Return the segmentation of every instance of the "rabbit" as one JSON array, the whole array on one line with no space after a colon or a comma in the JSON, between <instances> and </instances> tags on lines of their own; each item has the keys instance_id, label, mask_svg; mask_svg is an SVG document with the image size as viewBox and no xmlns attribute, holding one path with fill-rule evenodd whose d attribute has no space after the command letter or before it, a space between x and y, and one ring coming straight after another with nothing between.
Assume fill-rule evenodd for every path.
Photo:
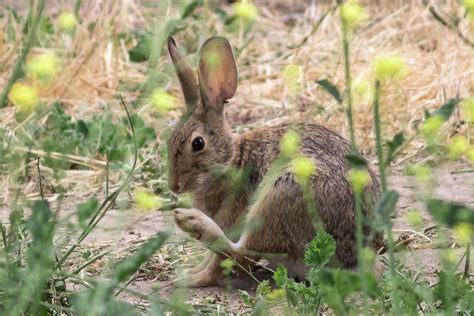
<instances>
[{"instance_id":1,"label":"rabbit","mask_svg":"<svg viewBox=\"0 0 474 316\"><path fill-rule=\"evenodd\" d=\"M239 135L232 132L225 118L225 103L235 95L238 79L237 70L231 46L224 37L214 37L207 39L200 49L197 75L178 50L175 40L170 36L168 40L168 50L182 88L187 111L175 126L167 143L169 159L169 184L172 191L178 194L186 192L192 196L193 209L177 208L172 213L177 226L208 247L208 255L201 263L186 272L190 288L216 285L222 274L220 262L229 256L244 264L265 258L265 254L285 254L281 257L268 255L271 267L282 264L287 268L290 276L303 281L307 270L303 260L306 246L316 235L315 225L308 211L302 188L288 166L284 166L275 177L265 177L270 167L280 153L280 143L284 133L293 128L300 132L300 153L315 162L316 170L309 180L310 191L316 203L317 213L325 231L333 236L336 242L335 258L342 267L350 268L357 265L355 227L355 198L347 174L351 167L344 157L352 151L347 140L324 127L315 124L285 125L252 130ZM384 245L383 234L371 228L367 220L363 230L365 243L376 249ZM375 201L380 196L380 185L373 167L369 165L368 170L371 180L364 192ZM241 187L231 175L233 168L247 173L247 180ZM369 218L371 210L367 203L362 206L365 221ZM240 236L229 237L234 229L244 223Z\"/></svg>"}]
</instances>

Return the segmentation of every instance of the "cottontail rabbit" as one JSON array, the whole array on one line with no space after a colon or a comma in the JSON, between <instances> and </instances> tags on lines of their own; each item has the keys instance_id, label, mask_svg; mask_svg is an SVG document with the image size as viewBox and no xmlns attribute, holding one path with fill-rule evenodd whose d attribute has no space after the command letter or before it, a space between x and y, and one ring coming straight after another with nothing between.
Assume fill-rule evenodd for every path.
<instances>
[{"instance_id":1,"label":"cottontail rabbit","mask_svg":"<svg viewBox=\"0 0 474 316\"><path fill-rule=\"evenodd\" d=\"M232 133L224 117L224 107L228 99L233 97L237 87L237 70L231 47L226 38L214 37L209 39L201 46L197 77L178 50L174 38L168 37L168 49L183 90L187 111L175 128L168 142L170 166L170 187L176 193L190 192L192 196L194 209L174 209L174 218L179 227L213 249L204 261L188 272L191 286L208 286L216 283L220 276L220 261L229 255L241 261L247 256L257 259L265 254L285 254L286 258L269 261L285 265L292 276L303 279L306 271L303 260L306 245L315 237L315 227L307 210L307 201L303 197L302 189L289 168L282 168L280 174L272 179L270 184L261 185L270 166L279 155L281 138L291 126L278 126L255 130L238 135ZM344 138L318 125L298 125L301 141L300 153L314 161L317 170L311 177L309 183L317 208L317 213L324 229L336 239L336 259L344 267L356 266L355 221L355 199L347 175L350 168L344 157L350 150L348 143ZM367 224L363 229L367 242L375 248L383 244L382 234L372 231ZM249 171L248 180L241 188L228 174L232 168ZM379 196L379 181L370 167L371 182L365 191L375 199ZM224 235L241 220L247 224L237 241ZM216 241L220 245L219 252L212 248ZM363 214L368 216L368 207L363 207Z\"/></svg>"}]
</instances>

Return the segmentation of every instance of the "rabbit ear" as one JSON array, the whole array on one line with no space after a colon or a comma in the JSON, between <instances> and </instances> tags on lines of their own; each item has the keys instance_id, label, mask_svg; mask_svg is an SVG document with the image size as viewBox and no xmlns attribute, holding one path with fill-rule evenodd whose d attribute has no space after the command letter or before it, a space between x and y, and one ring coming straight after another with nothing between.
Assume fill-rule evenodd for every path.
<instances>
[{"instance_id":1,"label":"rabbit ear","mask_svg":"<svg viewBox=\"0 0 474 316\"><path fill-rule=\"evenodd\" d=\"M196 108L199 103L200 99L199 93L199 89L195 74L192 68L186 61L183 56L178 50L176 46L176 42L172 36L168 36L168 50L181 85L186 105L192 112Z\"/></svg>"},{"instance_id":2,"label":"rabbit ear","mask_svg":"<svg viewBox=\"0 0 474 316\"><path fill-rule=\"evenodd\" d=\"M236 91L238 79L237 74L237 70L231 46L225 38L221 37L214 37L207 40L202 46L200 51L199 68L199 79L201 99L206 110L211 107L219 112L223 111L223 106L227 100L233 97Z\"/></svg>"}]
</instances>

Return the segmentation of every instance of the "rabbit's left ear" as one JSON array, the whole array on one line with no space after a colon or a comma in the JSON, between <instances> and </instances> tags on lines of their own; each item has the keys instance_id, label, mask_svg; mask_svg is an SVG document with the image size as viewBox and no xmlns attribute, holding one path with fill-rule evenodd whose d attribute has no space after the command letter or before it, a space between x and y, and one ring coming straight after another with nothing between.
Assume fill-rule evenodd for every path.
<instances>
[{"instance_id":1,"label":"rabbit's left ear","mask_svg":"<svg viewBox=\"0 0 474 316\"><path fill-rule=\"evenodd\" d=\"M234 96L237 87L238 79L236 65L230 44L224 37L214 37L207 40L202 46L200 50L199 69L199 81L202 101L205 109L213 108L219 112L221 112L226 101Z\"/></svg>"}]
</instances>

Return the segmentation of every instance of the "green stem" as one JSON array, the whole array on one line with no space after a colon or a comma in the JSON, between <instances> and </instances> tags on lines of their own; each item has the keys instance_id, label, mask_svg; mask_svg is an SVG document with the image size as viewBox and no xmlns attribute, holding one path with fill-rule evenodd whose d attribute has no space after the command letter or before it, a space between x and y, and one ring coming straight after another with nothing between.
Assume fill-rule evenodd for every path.
<instances>
[{"instance_id":1,"label":"green stem","mask_svg":"<svg viewBox=\"0 0 474 316\"><path fill-rule=\"evenodd\" d=\"M56 265L56 269L60 267L79 245L89 234L105 215L114 203L119 193L123 191L128 184L132 181L132 176L135 171L138 159L138 147L137 143L135 130L131 115L125 103L121 96L121 102L126 112L128 118L132 133L134 144L134 159L133 164L124 181L111 195L106 197L104 201L97 211L92 217L89 221L88 226L81 234L76 241L68 250L58 262Z\"/></svg>"},{"instance_id":2,"label":"green stem","mask_svg":"<svg viewBox=\"0 0 474 316\"><path fill-rule=\"evenodd\" d=\"M367 298L368 291L367 284L365 277L365 273L366 273L364 260L362 251L363 247L363 225L361 207L361 192L355 192L355 200L356 222L356 239L357 259L358 271L361 279L361 283L364 294L363 297L364 310L367 315L368 311Z\"/></svg>"},{"instance_id":3,"label":"green stem","mask_svg":"<svg viewBox=\"0 0 474 316\"><path fill-rule=\"evenodd\" d=\"M353 153L357 153L357 146L356 144L354 127L352 105L351 81L350 68L350 54L347 28L345 25L344 21L341 20L343 32L343 40L342 38L344 60L345 78L345 91L347 103L346 113L347 115L349 127L350 141L351 149Z\"/></svg>"},{"instance_id":4,"label":"green stem","mask_svg":"<svg viewBox=\"0 0 474 316\"><path fill-rule=\"evenodd\" d=\"M381 88L381 82L376 79L373 103L374 115L374 123L376 142L376 147L382 191L383 194L387 192L387 184L384 155L383 153L381 129L380 108L379 108ZM392 225L391 220L386 227L387 233L387 239L389 259L389 264L390 270L392 277L392 282L394 282L394 289L392 293L392 297L393 305L395 310L395 314L397 314L398 308L398 303L397 278L395 266L395 262L394 247L395 247L392 229Z\"/></svg>"},{"instance_id":5,"label":"green stem","mask_svg":"<svg viewBox=\"0 0 474 316\"><path fill-rule=\"evenodd\" d=\"M470 271L470 249L471 244L469 242L466 247L465 260L465 265L464 269L463 276L464 279L468 279Z\"/></svg>"},{"instance_id":6,"label":"green stem","mask_svg":"<svg viewBox=\"0 0 474 316\"><path fill-rule=\"evenodd\" d=\"M0 97L0 108L6 107L7 103L8 95L15 82L21 77L23 65L29 52L32 45L36 38L36 33L38 24L42 14L44 7L45 0L39 0L36 9L36 13L34 16L29 33L22 45L22 47L19 58L14 66L11 74Z\"/></svg>"},{"instance_id":7,"label":"green stem","mask_svg":"<svg viewBox=\"0 0 474 316\"><path fill-rule=\"evenodd\" d=\"M381 127L379 104L380 96L381 84L378 79L375 84L375 88L373 104L374 112L374 120L376 143L376 148L378 160L379 170L381 182L382 190L384 194L387 190L387 182L385 170L385 164L382 144Z\"/></svg>"}]
</instances>

